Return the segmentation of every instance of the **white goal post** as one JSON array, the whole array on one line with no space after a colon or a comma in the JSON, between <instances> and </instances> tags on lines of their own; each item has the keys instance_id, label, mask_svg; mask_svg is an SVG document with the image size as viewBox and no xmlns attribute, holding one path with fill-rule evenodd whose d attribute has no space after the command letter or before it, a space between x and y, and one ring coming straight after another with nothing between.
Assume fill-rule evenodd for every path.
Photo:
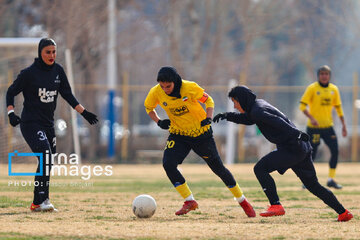
<instances>
[{"instance_id":1,"label":"white goal post","mask_svg":"<svg viewBox=\"0 0 360 240\"><path fill-rule=\"evenodd\" d=\"M0 38L0 47L15 47L19 46L24 47L37 47L39 42L42 39L40 38Z\"/></svg>"}]
</instances>

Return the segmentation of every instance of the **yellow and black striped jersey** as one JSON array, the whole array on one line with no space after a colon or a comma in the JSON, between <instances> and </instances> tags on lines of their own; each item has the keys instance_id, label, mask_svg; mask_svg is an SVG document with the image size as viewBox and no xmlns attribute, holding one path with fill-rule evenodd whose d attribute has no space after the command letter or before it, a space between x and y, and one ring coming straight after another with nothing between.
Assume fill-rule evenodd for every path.
<instances>
[{"instance_id":1,"label":"yellow and black striped jersey","mask_svg":"<svg viewBox=\"0 0 360 240\"><path fill-rule=\"evenodd\" d=\"M181 98L172 97L166 94L159 84L151 88L145 100L144 105L147 113L152 111L159 105L165 110L171 122L169 132L173 134L177 134L185 136L196 137L207 131L211 127L208 125L201 127L201 121L206 118L206 113L200 102L204 103L207 107L214 107L214 100L207 94L204 91L197 83L191 81L183 80L180 90Z\"/></svg>"},{"instance_id":2,"label":"yellow and black striped jersey","mask_svg":"<svg viewBox=\"0 0 360 240\"><path fill-rule=\"evenodd\" d=\"M300 101L300 110L304 111L308 105L309 107L309 113L318 121L319 125L316 127L312 125L310 120L308 120L308 126L312 128L325 128L333 126L332 110L334 106L339 117L343 116L343 111L341 105L341 100L339 91L337 87L333 83L329 83L328 87L322 87L318 82L314 82L308 86Z\"/></svg>"}]
</instances>

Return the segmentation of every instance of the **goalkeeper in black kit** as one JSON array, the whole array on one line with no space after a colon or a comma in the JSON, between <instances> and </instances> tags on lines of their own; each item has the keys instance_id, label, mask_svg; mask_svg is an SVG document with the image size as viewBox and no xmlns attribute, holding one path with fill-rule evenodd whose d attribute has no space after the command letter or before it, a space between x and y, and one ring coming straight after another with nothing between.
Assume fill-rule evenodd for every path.
<instances>
[{"instance_id":1,"label":"goalkeeper in black kit","mask_svg":"<svg viewBox=\"0 0 360 240\"><path fill-rule=\"evenodd\" d=\"M96 115L86 110L76 99L73 95L66 75L61 65L55 63L56 55L56 44L54 40L50 38L44 38L40 40L38 47L38 56L30 66L22 70L13 83L8 89L6 96L6 101L9 120L10 124L14 127L20 124L20 129L25 140L34 153L50 154L49 159L51 159L51 154L56 153L56 140L54 126L54 112L56 108L58 93L78 112L91 124L96 124L98 120ZM49 171L46 175L46 162L42 161L43 174L35 177L34 198L29 210L36 212L41 211L57 211L50 202L49 197L49 186L51 162L48 167ZM21 91L23 94L24 100L21 118L14 113L14 99ZM36 172L41 174L40 169L40 158Z\"/></svg>"},{"instance_id":2,"label":"goalkeeper in black kit","mask_svg":"<svg viewBox=\"0 0 360 240\"><path fill-rule=\"evenodd\" d=\"M215 122L225 119L239 124L250 125L256 124L259 129L266 139L276 145L277 149L271 152L258 161L254 168L254 172L266 195L271 205L268 209L259 215L266 217L284 215L285 211L281 204L276 189L276 185L270 173L277 170L281 175L285 173L287 169L291 168L310 192L319 198L326 204L338 213L338 221L348 221L353 218L352 214L342 206L335 196L331 191L319 184L312 160L312 148L309 141L310 137L305 133L298 130L294 124L281 112L263 99L256 99L256 95L246 86L238 86L231 89L228 96L233 102L235 107L240 113L231 112L221 113L216 115L213 120Z\"/></svg>"}]
</instances>

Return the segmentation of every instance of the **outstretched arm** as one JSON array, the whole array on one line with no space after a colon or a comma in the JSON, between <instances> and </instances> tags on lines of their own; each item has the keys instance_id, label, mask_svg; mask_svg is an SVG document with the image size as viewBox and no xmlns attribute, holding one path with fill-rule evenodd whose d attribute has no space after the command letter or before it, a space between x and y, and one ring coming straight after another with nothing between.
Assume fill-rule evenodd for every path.
<instances>
[{"instance_id":1,"label":"outstretched arm","mask_svg":"<svg viewBox=\"0 0 360 240\"><path fill-rule=\"evenodd\" d=\"M228 121L230 121L238 124L251 125L255 124L255 122L250 119L247 114L232 112L223 112L225 113L220 113L215 116L213 120L214 120L215 123L225 119Z\"/></svg>"}]
</instances>

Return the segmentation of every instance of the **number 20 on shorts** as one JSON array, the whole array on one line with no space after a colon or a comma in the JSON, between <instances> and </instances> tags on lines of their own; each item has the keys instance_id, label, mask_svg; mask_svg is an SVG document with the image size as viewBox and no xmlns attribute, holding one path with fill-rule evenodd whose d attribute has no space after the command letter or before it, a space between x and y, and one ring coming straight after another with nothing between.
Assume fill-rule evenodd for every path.
<instances>
[{"instance_id":1,"label":"number 20 on shorts","mask_svg":"<svg viewBox=\"0 0 360 240\"><path fill-rule=\"evenodd\" d=\"M168 149L169 147L169 149L174 147L175 143L175 141L173 140L169 141L167 141L165 149Z\"/></svg>"},{"instance_id":2,"label":"number 20 on shorts","mask_svg":"<svg viewBox=\"0 0 360 240\"><path fill-rule=\"evenodd\" d=\"M320 134L312 134L312 138L313 136L312 141L315 145L316 144L320 142Z\"/></svg>"}]
</instances>

